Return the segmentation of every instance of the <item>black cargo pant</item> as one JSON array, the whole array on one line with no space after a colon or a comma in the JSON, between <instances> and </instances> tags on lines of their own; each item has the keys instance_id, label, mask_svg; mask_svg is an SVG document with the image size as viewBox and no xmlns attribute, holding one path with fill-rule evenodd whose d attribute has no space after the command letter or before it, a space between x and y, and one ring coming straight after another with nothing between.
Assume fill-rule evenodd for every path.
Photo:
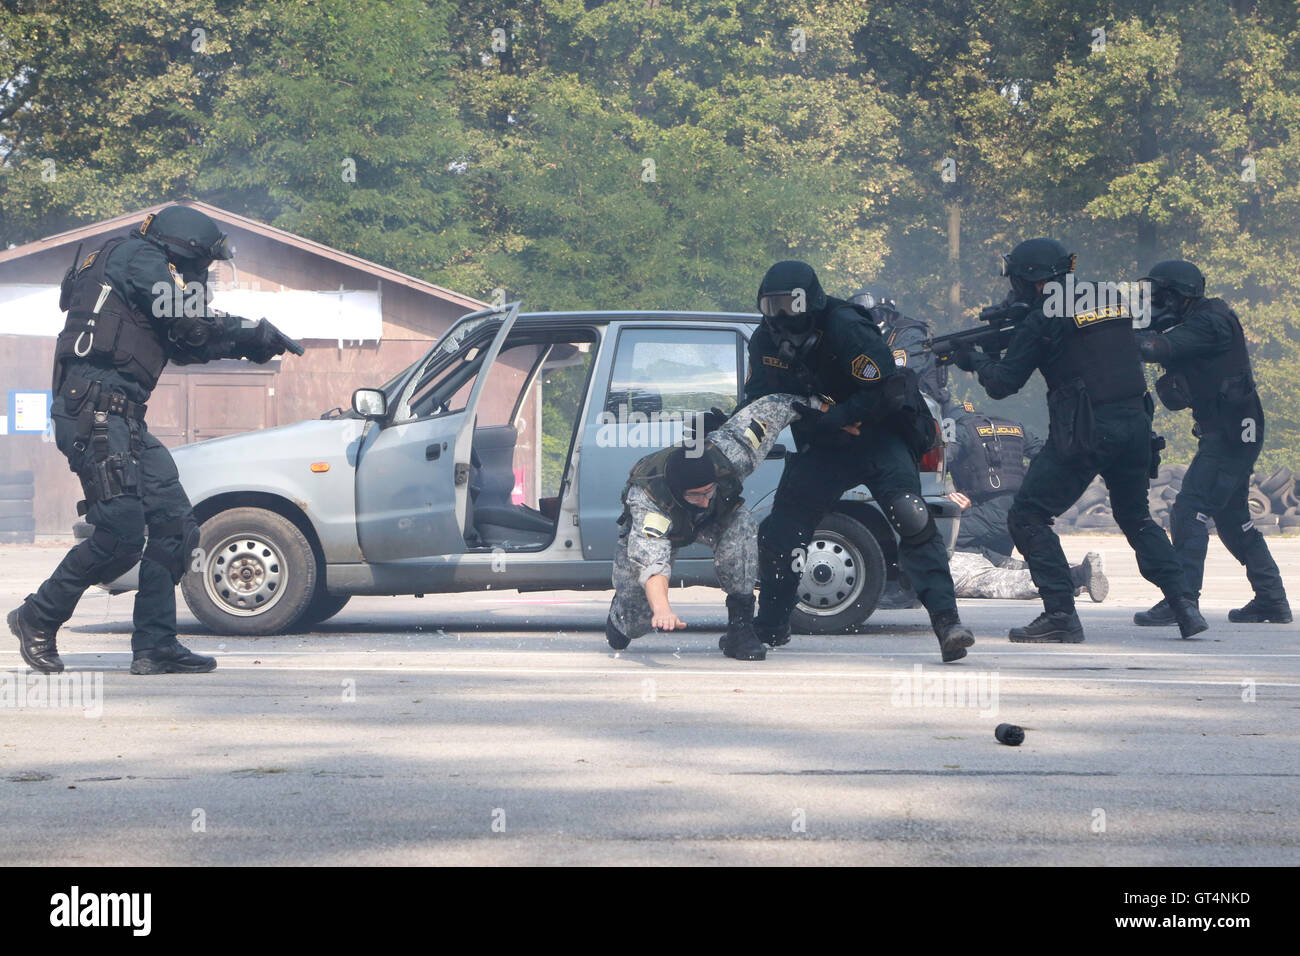
<instances>
[{"instance_id":1,"label":"black cargo pant","mask_svg":"<svg viewBox=\"0 0 1300 956\"><path fill-rule=\"evenodd\" d=\"M1253 524L1248 505L1250 477L1262 445L1264 424L1260 421L1255 442L1244 444L1228 435L1212 433L1202 437L1171 510L1171 533L1190 594L1199 598L1208 546L1208 520L1213 519L1220 539L1229 553L1243 565L1256 597L1267 602L1286 601L1286 595L1281 576L1262 534Z\"/></svg>"},{"instance_id":2,"label":"black cargo pant","mask_svg":"<svg viewBox=\"0 0 1300 956\"><path fill-rule=\"evenodd\" d=\"M797 601L797 589L801 574L798 556L805 553L818 523L847 490L864 483L882 508L898 495L909 492L920 497L920 478L916 462L902 439L892 432L867 430L843 445L817 446L788 458L775 495L772 511L758 528L760 593L757 622L774 629L786 625ZM925 607L932 613L957 609L945 544L936 532L929 539L912 544L900 544L899 563Z\"/></svg>"},{"instance_id":3,"label":"black cargo pant","mask_svg":"<svg viewBox=\"0 0 1300 956\"><path fill-rule=\"evenodd\" d=\"M1053 520L1076 502L1093 478L1100 474L1108 490L1114 518L1135 553L1140 574L1159 588L1167 599L1187 593L1179 560L1165 531L1150 517L1148 498L1151 416L1142 404L1110 403L1094 408L1095 434L1093 453L1079 458L1063 459L1052 440L1031 462L1022 485L1016 495L1008 519L1009 532L1028 565L1047 612L1073 612L1075 587L1058 537L1052 529Z\"/></svg>"},{"instance_id":4,"label":"black cargo pant","mask_svg":"<svg viewBox=\"0 0 1300 956\"><path fill-rule=\"evenodd\" d=\"M138 589L134 603L132 650L138 652L173 641L176 635L176 586L185 571L199 539L197 526L170 453L139 421L111 413L107 417L107 450L121 493L91 502L85 519L95 527L94 533L71 549L48 580L27 601L27 618L35 628L52 632L68 620L85 590L98 583L108 583L140 562ZM90 441L83 450L75 447L78 424L62 394L55 398L51 408L57 446L87 489L104 454Z\"/></svg>"}]
</instances>

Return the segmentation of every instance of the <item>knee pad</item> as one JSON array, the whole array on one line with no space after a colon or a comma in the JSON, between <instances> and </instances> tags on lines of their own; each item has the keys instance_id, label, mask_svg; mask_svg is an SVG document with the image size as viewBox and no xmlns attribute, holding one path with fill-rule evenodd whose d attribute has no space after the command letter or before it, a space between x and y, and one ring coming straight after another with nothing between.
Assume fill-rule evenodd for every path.
<instances>
[{"instance_id":1,"label":"knee pad","mask_svg":"<svg viewBox=\"0 0 1300 956\"><path fill-rule=\"evenodd\" d=\"M179 584L189 565L191 555L198 548L200 536L199 528L191 512L184 515L158 523L151 527L148 542L143 552L144 557L161 565L168 573L174 584Z\"/></svg>"},{"instance_id":2,"label":"knee pad","mask_svg":"<svg viewBox=\"0 0 1300 956\"><path fill-rule=\"evenodd\" d=\"M932 515L923 498L911 492L905 492L891 498L886 504L884 512L891 525L899 536L901 544L905 546L915 546L930 541L938 532Z\"/></svg>"}]
</instances>

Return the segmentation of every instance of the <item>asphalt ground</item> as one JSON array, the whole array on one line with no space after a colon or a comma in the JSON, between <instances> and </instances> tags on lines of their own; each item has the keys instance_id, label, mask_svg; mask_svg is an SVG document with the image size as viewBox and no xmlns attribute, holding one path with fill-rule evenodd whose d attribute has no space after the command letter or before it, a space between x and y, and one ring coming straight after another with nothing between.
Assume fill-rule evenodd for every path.
<instances>
[{"instance_id":1,"label":"asphalt ground","mask_svg":"<svg viewBox=\"0 0 1300 956\"><path fill-rule=\"evenodd\" d=\"M1180 641L1176 629L1136 629L1130 617L1157 600L1120 536L1064 537L1070 558L1101 550L1113 586L1105 604L1079 604L1088 639L1081 645L1011 645L1005 631L1036 616L1037 602L963 601L978 642L964 661L944 666L922 610L879 611L858 635L799 636L758 664L727 660L716 649L725 618L720 592L695 587L671 595L690 630L644 638L617 654L603 640L609 592L485 593L358 599L312 634L257 639L210 636L181 608L182 641L220 659L213 674L140 677L128 674L131 597L89 592L58 639L79 697L52 707L35 697L14 643L0 644L0 834L8 864L128 865L507 864L1241 865L1300 864L1300 629L1295 625L1232 625L1225 615L1249 597L1242 569L1213 541L1202 608L1213 627L1200 640ZM67 542L0 548L0 611L16 606L60 560ZM1270 543L1295 596L1300 596L1300 537L1272 537ZM1027 728L1023 746L999 745L993 729L1005 721Z\"/></svg>"}]
</instances>

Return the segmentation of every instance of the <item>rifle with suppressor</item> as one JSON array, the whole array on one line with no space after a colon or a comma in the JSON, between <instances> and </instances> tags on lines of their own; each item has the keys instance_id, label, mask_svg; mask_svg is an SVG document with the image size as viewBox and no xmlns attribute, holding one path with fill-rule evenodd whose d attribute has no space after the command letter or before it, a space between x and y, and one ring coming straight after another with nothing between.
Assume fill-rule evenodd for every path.
<instances>
[{"instance_id":1,"label":"rifle with suppressor","mask_svg":"<svg viewBox=\"0 0 1300 956\"><path fill-rule=\"evenodd\" d=\"M923 351L927 351L934 355L937 366L951 364L956 351L964 346L978 347L988 354L999 354L1007 348L1016 330L1030 310L1030 304L1018 301L991 305L981 310L978 317L986 325L930 338L923 345Z\"/></svg>"}]
</instances>

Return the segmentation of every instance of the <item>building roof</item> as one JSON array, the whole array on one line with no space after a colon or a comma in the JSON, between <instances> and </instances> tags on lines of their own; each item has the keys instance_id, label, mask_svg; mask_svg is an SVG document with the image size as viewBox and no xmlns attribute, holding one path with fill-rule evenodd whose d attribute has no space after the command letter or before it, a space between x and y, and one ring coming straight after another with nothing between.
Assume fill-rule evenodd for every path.
<instances>
[{"instance_id":1,"label":"building roof","mask_svg":"<svg viewBox=\"0 0 1300 956\"><path fill-rule=\"evenodd\" d=\"M149 214L170 205L182 205L201 210L213 219L375 276L379 279L401 285L470 309L486 308L487 303L289 232L196 200L181 200L174 202L162 203L84 226L9 249L0 250L0 264L36 253L79 242L137 224Z\"/></svg>"}]
</instances>

